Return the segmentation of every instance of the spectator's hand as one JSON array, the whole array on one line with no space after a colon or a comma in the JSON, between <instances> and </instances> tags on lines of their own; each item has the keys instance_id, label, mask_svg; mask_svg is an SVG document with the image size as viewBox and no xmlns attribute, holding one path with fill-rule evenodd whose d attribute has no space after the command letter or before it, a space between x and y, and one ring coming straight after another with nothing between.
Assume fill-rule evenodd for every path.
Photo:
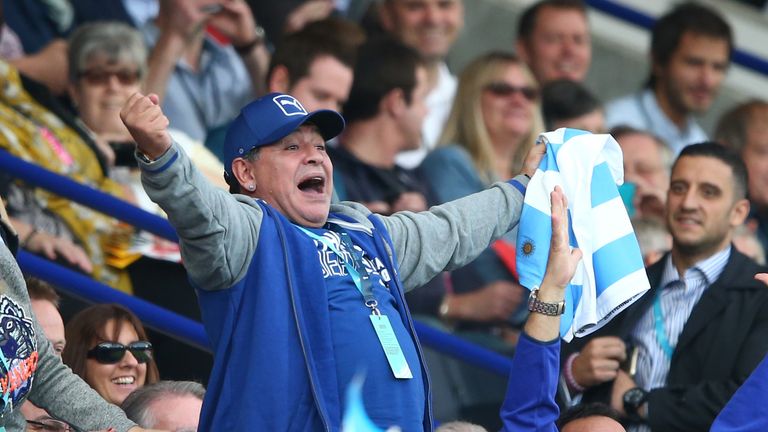
<instances>
[{"instance_id":1,"label":"spectator's hand","mask_svg":"<svg viewBox=\"0 0 768 432\"><path fill-rule=\"evenodd\" d=\"M623 405L623 395L629 390L637 386L633 379L628 374L622 370L620 370L617 375L614 381L611 398L611 406L623 416L627 416Z\"/></svg>"},{"instance_id":2,"label":"spectator's hand","mask_svg":"<svg viewBox=\"0 0 768 432\"><path fill-rule=\"evenodd\" d=\"M52 235L42 231L34 231L29 238L25 240L24 248L31 252L43 255L52 261L60 258L90 274L93 269L92 263L84 250L79 246L65 238Z\"/></svg>"},{"instance_id":3,"label":"spectator's hand","mask_svg":"<svg viewBox=\"0 0 768 432\"><path fill-rule=\"evenodd\" d=\"M334 4L333 0L308 0L293 10L286 19L284 31L287 35L300 30L306 25L311 22L321 20L326 18L330 15L334 8Z\"/></svg>"},{"instance_id":4,"label":"spectator's hand","mask_svg":"<svg viewBox=\"0 0 768 432\"><path fill-rule=\"evenodd\" d=\"M760 281L767 285L768 285L768 273L759 273L755 275L755 279Z\"/></svg>"},{"instance_id":5,"label":"spectator's hand","mask_svg":"<svg viewBox=\"0 0 768 432\"><path fill-rule=\"evenodd\" d=\"M67 74L63 72L68 70L68 60L67 55L68 49L68 45L66 41L62 39L55 39L35 54L20 57L9 62L21 72L21 73L39 82L45 84L55 95L65 95L69 82L69 78Z\"/></svg>"},{"instance_id":6,"label":"spectator's hand","mask_svg":"<svg viewBox=\"0 0 768 432\"><path fill-rule=\"evenodd\" d=\"M247 3L241 0L224 0L220 2L222 9L218 12L211 15L208 23L219 31L228 38L234 47L246 45L254 41L257 36L256 31L256 25L251 11Z\"/></svg>"},{"instance_id":7,"label":"spectator's hand","mask_svg":"<svg viewBox=\"0 0 768 432\"><path fill-rule=\"evenodd\" d=\"M526 156L521 170L521 174L525 174L529 177L533 177L544 156L546 152L546 145L542 144L535 144L529 151Z\"/></svg>"},{"instance_id":8,"label":"spectator's hand","mask_svg":"<svg viewBox=\"0 0 768 432\"><path fill-rule=\"evenodd\" d=\"M140 93L136 93L130 97L121 111L120 116L137 145L139 151L152 160L156 159L163 155L171 145L171 140L168 130L169 121L162 111L157 95L153 94L146 96Z\"/></svg>"},{"instance_id":9,"label":"spectator's hand","mask_svg":"<svg viewBox=\"0 0 768 432\"><path fill-rule=\"evenodd\" d=\"M392 213L400 211L410 211L417 212L427 210L427 204L425 196L418 192L404 192L398 196L397 200L392 204L391 211Z\"/></svg>"},{"instance_id":10,"label":"spectator's hand","mask_svg":"<svg viewBox=\"0 0 768 432\"><path fill-rule=\"evenodd\" d=\"M540 296L552 294L552 299L562 300L565 289L574 275L578 262L583 258L580 249L570 249L568 223L567 200L560 186L556 186L554 190L550 195L551 206L552 234L547 265L540 289ZM542 144L535 146L545 148ZM553 292L549 293L551 287Z\"/></svg>"},{"instance_id":11,"label":"spectator's hand","mask_svg":"<svg viewBox=\"0 0 768 432\"><path fill-rule=\"evenodd\" d=\"M452 295L449 299L449 311L448 318L481 322L506 321L522 302L524 288L517 283L506 281L495 281L476 291Z\"/></svg>"},{"instance_id":12,"label":"spectator's hand","mask_svg":"<svg viewBox=\"0 0 768 432\"><path fill-rule=\"evenodd\" d=\"M207 7L215 6L220 2L217 0L160 0L158 18L156 22L159 29L162 34L171 34L176 35L182 38L186 41L190 41L203 30L206 23L210 16L210 13L205 11Z\"/></svg>"},{"instance_id":13,"label":"spectator's hand","mask_svg":"<svg viewBox=\"0 0 768 432\"><path fill-rule=\"evenodd\" d=\"M637 185L633 204L636 210L638 216L651 217L659 219L663 219L665 214L666 193L666 189L662 189L654 187L640 177L633 182Z\"/></svg>"},{"instance_id":14,"label":"spectator's hand","mask_svg":"<svg viewBox=\"0 0 768 432\"><path fill-rule=\"evenodd\" d=\"M615 379L620 371L619 366L626 358L626 347L623 341L617 337L609 336L607 337L598 337L593 339L585 345L573 362L573 374L574 378L578 384L584 387L590 387Z\"/></svg>"}]
</instances>

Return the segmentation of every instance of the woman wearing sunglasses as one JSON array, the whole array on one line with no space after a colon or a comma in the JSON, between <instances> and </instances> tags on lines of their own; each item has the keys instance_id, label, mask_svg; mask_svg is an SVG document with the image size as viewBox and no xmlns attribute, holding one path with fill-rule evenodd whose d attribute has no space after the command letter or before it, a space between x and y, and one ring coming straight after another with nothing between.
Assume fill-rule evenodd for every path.
<instances>
[{"instance_id":1,"label":"woman wearing sunglasses","mask_svg":"<svg viewBox=\"0 0 768 432\"><path fill-rule=\"evenodd\" d=\"M157 382L160 376L153 356L152 345L147 339L145 330L137 317L127 309L115 304L99 304L85 309L74 316L66 325L67 345L62 354L62 360L77 374L100 394L106 401L119 405L134 390L146 384Z\"/></svg>"},{"instance_id":2,"label":"woman wearing sunglasses","mask_svg":"<svg viewBox=\"0 0 768 432\"><path fill-rule=\"evenodd\" d=\"M538 86L526 66L513 53L491 52L476 59L465 68L460 76L456 96L438 147L427 156L420 168L420 173L430 186L436 202L430 204L440 204L483 190L495 181L506 181L519 171L525 156L543 128L540 111ZM438 309L441 318L454 325L458 331L471 331L473 339L501 352L507 352L514 341L515 331L510 331L510 317L517 315L511 322L515 325L522 324L525 309L523 289L518 285L512 268L505 266L497 249L505 244L497 242L494 248L490 248L469 265L451 273L453 292L444 297ZM503 397L504 387L499 385L498 400ZM511 246L514 251L514 239L510 239ZM412 295L420 295L417 289Z\"/></svg>"}]
</instances>

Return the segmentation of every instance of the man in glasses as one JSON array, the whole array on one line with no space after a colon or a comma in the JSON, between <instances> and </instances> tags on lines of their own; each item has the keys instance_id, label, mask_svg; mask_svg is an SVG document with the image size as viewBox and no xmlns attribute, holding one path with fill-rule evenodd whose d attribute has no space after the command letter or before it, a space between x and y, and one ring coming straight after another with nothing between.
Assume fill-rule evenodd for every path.
<instances>
[{"instance_id":1,"label":"man in glasses","mask_svg":"<svg viewBox=\"0 0 768 432\"><path fill-rule=\"evenodd\" d=\"M0 319L3 323L0 337L4 340L0 370L0 427L9 430L24 430L27 422L18 407L27 399L48 411L51 415L83 430L101 430L112 428L118 431L140 432L144 430L128 420L120 409L108 403L88 385L63 364L46 338L43 330L32 313L30 302L22 275L14 256L18 249L18 238L6 214L4 205L0 201ZM54 430L47 419L41 420L33 419L32 428L37 427L41 430Z\"/></svg>"},{"instance_id":2,"label":"man in glasses","mask_svg":"<svg viewBox=\"0 0 768 432\"><path fill-rule=\"evenodd\" d=\"M183 254L190 278L196 287L204 321L216 360L201 413L201 430L338 430L344 408L343 394L356 373L365 372L364 406L380 428L397 425L406 430L432 430L429 383L403 292L422 285L446 268L466 264L517 223L528 178L522 174L507 182L497 183L486 191L420 213L402 212L386 217L372 214L363 206L353 203L330 204L333 187L333 171L324 143L341 132L345 122L336 111L307 112L293 96L271 93L247 105L227 132L225 171L234 196L211 186L196 171L167 133L168 122L155 95L134 95L120 114L136 142L143 182L149 196L164 208L180 236ZM544 146L537 146L525 160L524 173L532 176L543 155Z\"/></svg>"}]
</instances>

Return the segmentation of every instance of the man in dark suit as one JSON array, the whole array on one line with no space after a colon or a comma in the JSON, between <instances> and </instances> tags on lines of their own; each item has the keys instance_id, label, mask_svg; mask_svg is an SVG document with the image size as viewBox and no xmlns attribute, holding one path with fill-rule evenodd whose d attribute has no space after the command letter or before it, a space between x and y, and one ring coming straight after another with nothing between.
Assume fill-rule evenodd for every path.
<instances>
[{"instance_id":1,"label":"man in dark suit","mask_svg":"<svg viewBox=\"0 0 768 432\"><path fill-rule=\"evenodd\" d=\"M591 337L574 342L564 348L563 375L571 392L583 392L583 400L602 400L620 411L629 425L628 431L705 431L734 392L768 352L768 290L753 278L754 274L765 270L731 246L732 229L744 222L749 210L746 167L738 155L713 142L686 146L673 166L666 207L666 223L673 237L672 251L647 270L652 289L610 324Z\"/></svg>"}]
</instances>

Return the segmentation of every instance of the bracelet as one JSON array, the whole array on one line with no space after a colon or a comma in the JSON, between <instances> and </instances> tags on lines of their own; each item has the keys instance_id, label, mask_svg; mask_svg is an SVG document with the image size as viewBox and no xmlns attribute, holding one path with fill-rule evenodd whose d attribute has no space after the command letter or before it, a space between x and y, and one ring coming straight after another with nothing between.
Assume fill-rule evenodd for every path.
<instances>
[{"instance_id":1,"label":"bracelet","mask_svg":"<svg viewBox=\"0 0 768 432\"><path fill-rule=\"evenodd\" d=\"M586 388L577 383L573 375L573 371L572 369L574 360L579 354L578 352L570 355L567 359L565 364L563 368L563 375L565 379L567 385L570 390L576 393L583 393L586 389Z\"/></svg>"},{"instance_id":2,"label":"bracelet","mask_svg":"<svg viewBox=\"0 0 768 432\"><path fill-rule=\"evenodd\" d=\"M254 38L250 41L244 44L240 45L233 45L234 50L240 55L247 55L257 46L264 42L265 36L265 32L262 27L257 25L254 29L255 34Z\"/></svg>"},{"instance_id":3,"label":"bracelet","mask_svg":"<svg viewBox=\"0 0 768 432\"><path fill-rule=\"evenodd\" d=\"M22 242L20 246L26 249L27 246L33 237L38 233L38 229L35 227L33 227L29 234L28 234Z\"/></svg>"}]
</instances>

